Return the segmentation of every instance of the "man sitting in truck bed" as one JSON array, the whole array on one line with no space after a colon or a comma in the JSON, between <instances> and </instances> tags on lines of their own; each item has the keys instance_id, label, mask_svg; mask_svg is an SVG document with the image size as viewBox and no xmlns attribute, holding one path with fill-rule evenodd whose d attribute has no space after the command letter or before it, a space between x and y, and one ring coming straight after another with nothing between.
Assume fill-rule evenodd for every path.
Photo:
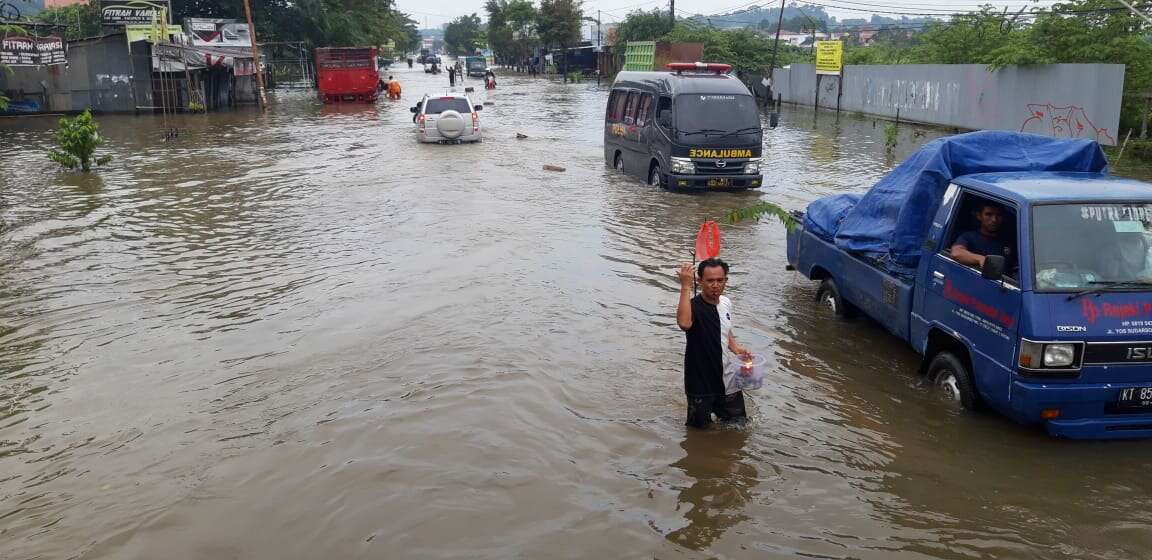
<instances>
[{"instance_id":1,"label":"man sitting in truck bed","mask_svg":"<svg viewBox=\"0 0 1152 560\"><path fill-rule=\"evenodd\" d=\"M979 229L964 232L960 234L950 248L950 256L959 263L981 269L986 255L1003 255L1005 259L1005 273L1012 273L1016 270L1015 244L1004 240L999 233L1004 219L1004 212L1002 206L989 200L978 204L975 214Z\"/></svg>"}]
</instances>

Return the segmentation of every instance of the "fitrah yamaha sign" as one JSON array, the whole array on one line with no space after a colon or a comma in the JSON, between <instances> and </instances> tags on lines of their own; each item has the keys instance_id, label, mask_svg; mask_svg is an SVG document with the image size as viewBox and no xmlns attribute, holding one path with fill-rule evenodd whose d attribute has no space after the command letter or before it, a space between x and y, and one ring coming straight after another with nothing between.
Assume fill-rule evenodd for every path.
<instances>
[{"instance_id":1,"label":"fitrah yamaha sign","mask_svg":"<svg viewBox=\"0 0 1152 560\"><path fill-rule=\"evenodd\" d=\"M102 24L109 25L145 24L158 23L170 23L171 11L169 0L101 0L100 6Z\"/></svg>"}]
</instances>

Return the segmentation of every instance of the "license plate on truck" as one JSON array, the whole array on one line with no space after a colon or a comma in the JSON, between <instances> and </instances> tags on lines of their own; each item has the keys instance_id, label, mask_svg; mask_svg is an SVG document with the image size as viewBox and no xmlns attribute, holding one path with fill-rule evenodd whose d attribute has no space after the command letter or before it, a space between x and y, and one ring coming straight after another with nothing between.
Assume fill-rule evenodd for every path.
<instances>
[{"instance_id":1,"label":"license plate on truck","mask_svg":"<svg viewBox=\"0 0 1152 560\"><path fill-rule=\"evenodd\" d=\"M709 179L707 183L708 187L731 187L731 179L727 178L717 178L715 179Z\"/></svg>"},{"instance_id":2,"label":"license plate on truck","mask_svg":"<svg viewBox=\"0 0 1152 560\"><path fill-rule=\"evenodd\" d=\"M1152 410L1152 387L1131 387L1121 389L1119 395L1117 402L1117 407L1127 409L1148 409Z\"/></svg>"}]
</instances>

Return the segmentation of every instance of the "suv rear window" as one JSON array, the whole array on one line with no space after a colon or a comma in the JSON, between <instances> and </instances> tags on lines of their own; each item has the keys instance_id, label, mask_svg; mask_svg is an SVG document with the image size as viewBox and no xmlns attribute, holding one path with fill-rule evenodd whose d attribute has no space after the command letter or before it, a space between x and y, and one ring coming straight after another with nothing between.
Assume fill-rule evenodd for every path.
<instances>
[{"instance_id":1,"label":"suv rear window","mask_svg":"<svg viewBox=\"0 0 1152 560\"><path fill-rule=\"evenodd\" d=\"M447 99L437 98L429 98L426 104L425 111L426 114L437 114L449 110L454 110L460 113L471 113L472 110L467 99L459 98L451 98Z\"/></svg>"}]
</instances>

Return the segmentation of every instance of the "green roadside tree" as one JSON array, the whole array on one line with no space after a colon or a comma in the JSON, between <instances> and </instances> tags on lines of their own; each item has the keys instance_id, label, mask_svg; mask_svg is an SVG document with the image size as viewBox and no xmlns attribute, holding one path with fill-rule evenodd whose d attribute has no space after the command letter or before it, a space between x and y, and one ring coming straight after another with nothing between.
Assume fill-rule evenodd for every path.
<instances>
[{"instance_id":1,"label":"green roadside tree","mask_svg":"<svg viewBox=\"0 0 1152 560\"><path fill-rule=\"evenodd\" d=\"M1007 16L990 6L985 6L978 12L954 15L950 21L929 24L921 37L919 46L913 50L913 62L922 63L943 64L988 63L992 58L992 53L1005 47L1009 42L1010 30L1006 30Z\"/></svg>"},{"instance_id":2,"label":"green roadside tree","mask_svg":"<svg viewBox=\"0 0 1152 560\"><path fill-rule=\"evenodd\" d=\"M111 161L111 156L94 157L95 149L105 142L98 132L99 125L92 116L89 110L85 111L74 118L61 118L55 136L59 149L52 149L48 154L49 159L58 163L66 168L74 170L78 167L84 172L90 172L92 163L102 166Z\"/></svg>"},{"instance_id":3,"label":"green roadside tree","mask_svg":"<svg viewBox=\"0 0 1152 560\"><path fill-rule=\"evenodd\" d=\"M632 41L653 41L667 34L672 31L672 25L666 12L657 9L649 11L643 11L639 10L629 13L616 29L616 38L615 45L623 46Z\"/></svg>"},{"instance_id":4,"label":"green roadside tree","mask_svg":"<svg viewBox=\"0 0 1152 560\"><path fill-rule=\"evenodd\" d=\"M680 22L673 31L658 39L662 41L679 42L698 42L704 44L703 56L706 61L731 64L740 73L761 73L766 71L771 62L774 41L749 29L720 29L707 27L687 22ZM781 67L792 63L809 60L810 55L791 45L782 42L776 64Z\"/></svg>"},{"instance_id":5,"label":"green roadside tree","mask_svg":"<svg viewBox=\"0 0 1152 560\"><path fill-rule=\"evenodd\" d=\"M417 22L407 14L400 12L392 11L389 15L391 37L395 45L395 53L400 54L410 53L417 50L421 43L421 36L417 27Z\"/></svg>"},{"instance_id":6,"label":"green roadside tree","mask_svg":"<svg viewBox=\"0 0 1152 560\"><path fill-rule=\"evenodd\" d=\"M36 14L33 19L38 22L51 24L63 30L63 36L65 40L70 41L99 36L102 32L102 28L99 9L97 1L83 4L75 4L53 8L48 8Z\"/></svg>"},{"instance_id":7,"label":"green roadside tree","mask_svg":"<svg viewBox=\"0 0 1152 560\"><path fill-rule=\"evenodd\" d=\"M519 61L530 56L539 41L536 30L536 23L538 16L538 11L535 5L529 0L509 0L504 9L504 14L508 25L511 30L513 39L513 60Z\"/></svg>"},{"instance_id":8,"label":"green roadside tree","mask_svg":"<svg viewBox=\"0 0 1152 560\"><path fill-rule=\"evenodd\" d=\"M488 16L487 25L487 41L497 61L506 62L514 57L515 45L513 32L506 18L507 0L488 0L484 6Z\"/></svg>"},{"instance_id":9,"label":"green roadside tree","mask_svg":"<svg viewBox=\"0 0 1152 560\"><path fill-rule=\"evenodd\" d=\"M454 19L445 27L444 34L445 47L450 53L460 55L473 55L476 49L483 44L483 37L481 29L481 21L476 13L466 16L461 16Z\"/></svg>"},{"instance_id":10,"label":"green roadside tree","mask_svg":"<svg viewBox=\"0 0 1152 560\"><path fill-rule=\"evenodd\" d=\"M544 46L551 48L560 48L562 55L558 62L560 71L564 76L565 84L568 80L566 61L567 49L579 42L581 23L583 15L582 0L541 0L536 26L539 37Z\"/></svg>"}]
</instances>

